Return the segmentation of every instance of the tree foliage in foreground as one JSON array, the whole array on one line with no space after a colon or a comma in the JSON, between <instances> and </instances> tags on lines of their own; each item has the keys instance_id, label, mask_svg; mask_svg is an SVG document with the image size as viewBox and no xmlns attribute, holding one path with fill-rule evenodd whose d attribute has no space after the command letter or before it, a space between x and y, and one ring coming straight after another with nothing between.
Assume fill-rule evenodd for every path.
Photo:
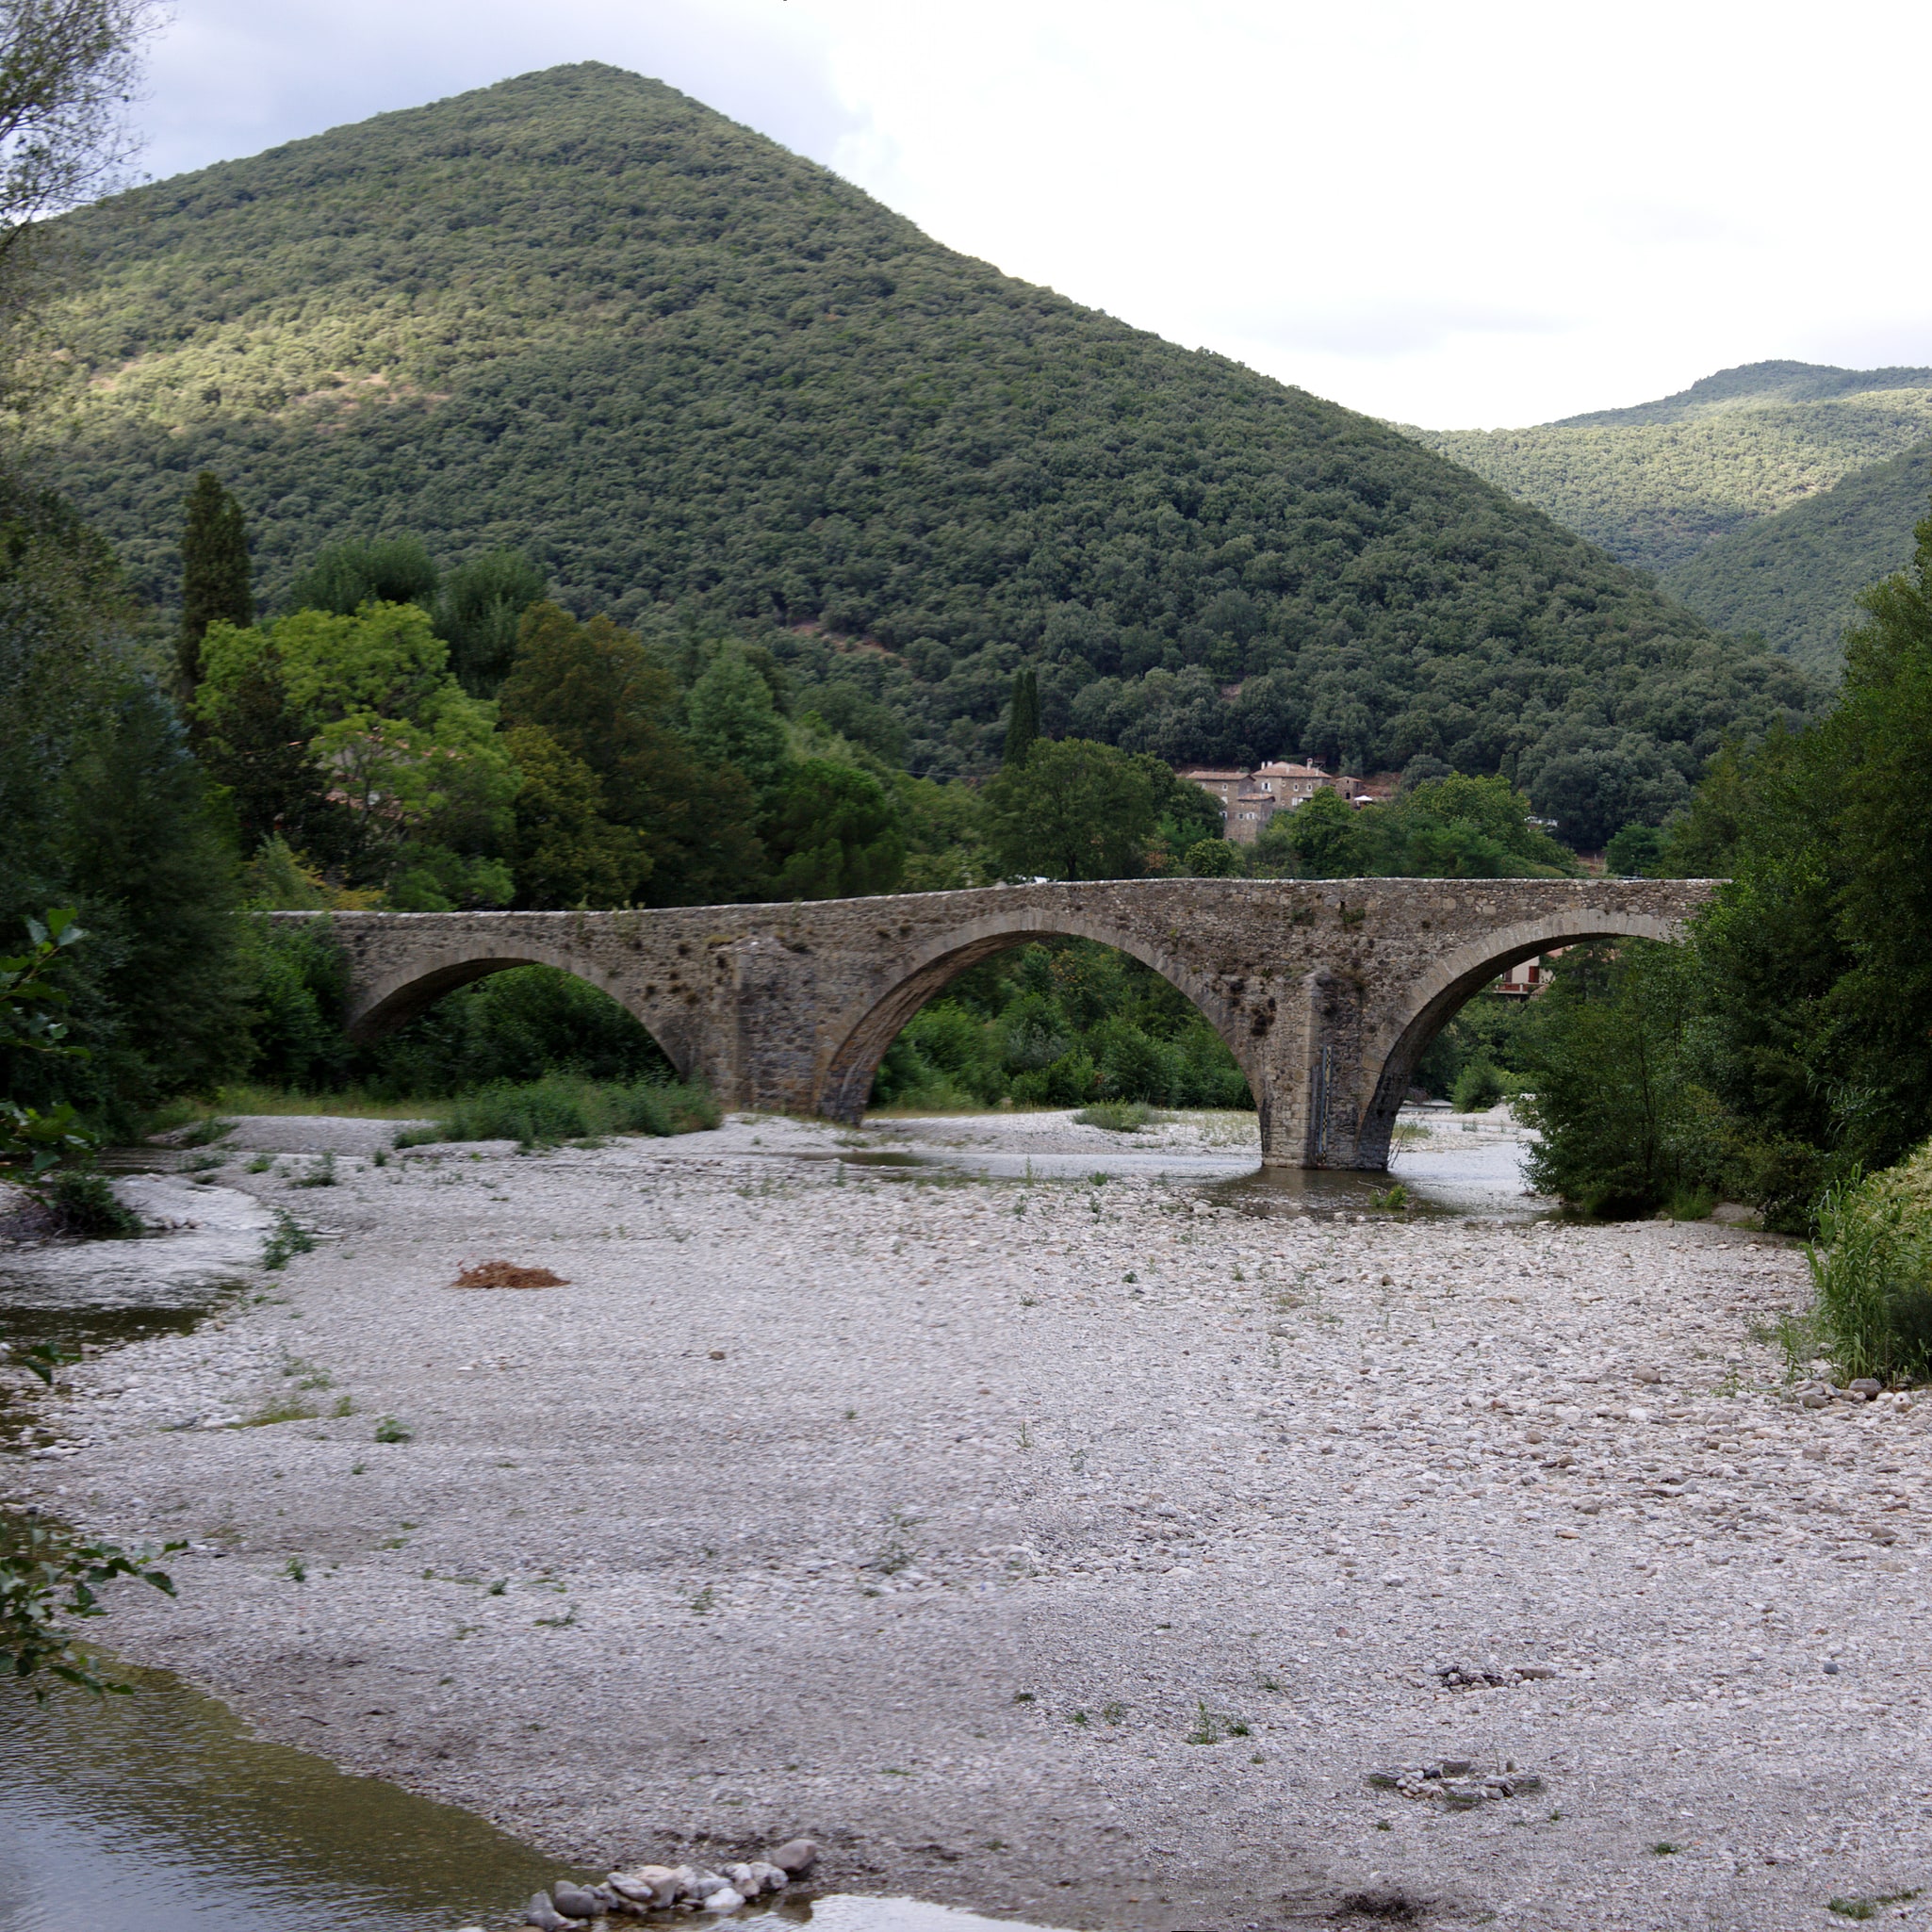
<instances>
[{"instance_id":1,"label":"tree foliage in foreground","mask_svg":"<svg viewBox=\"0 0 1932 1932\"><path fill-rule=\"evenodd\" d=\"M187 1547L171 1541L160 1549L127 1549L105 1541L82 1538L35 1511L0 1510L0 1673L31 1681L34 1696L44 1701L47 1692L42 1674L93 1693L129 1694L134 1687L105 1673L99 1662L74 1633L74 1624L106 1614L100 1587L120 1579L138 1580L172 1597L176 1593L170 1576L156 1565L157 1560Z\"/></svg>"}]
</instances>

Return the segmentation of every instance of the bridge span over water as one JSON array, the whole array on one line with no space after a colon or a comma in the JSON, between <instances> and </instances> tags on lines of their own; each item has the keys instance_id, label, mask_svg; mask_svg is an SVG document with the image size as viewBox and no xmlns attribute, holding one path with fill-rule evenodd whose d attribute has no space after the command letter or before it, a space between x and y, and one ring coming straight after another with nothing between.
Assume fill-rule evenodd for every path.
<instances>
[{"instance_id":1,"label":"bridge span over water","mask_svg":"<svg viewBox=\"0 0 1932 1932\"><path fill-rule=\"evenodd\" d=\"M836 901L614 911L279 914L279 920L328 918L349 961L348 1024L352 1037L372 1040L412 1018L457 987L507 968L534 962L563 969L607 991L649 1029L682 1078L703 1078L726 1105L858 1121L881 1056L905 1023L958 973L1007 948L1049 936L1075 936L1117 947L1163 974L1201 1007L1242 1067L1257 1102L1266 1164L1376 1170L1384 1167L1396 1115L1425 1047L1460 1006L1510 964L1556 947L1604 937L1672 938L1713 890L1713 881L1377 879L1327 881L1164 879L1015 886Z\"/></svg>"}]
</instances>

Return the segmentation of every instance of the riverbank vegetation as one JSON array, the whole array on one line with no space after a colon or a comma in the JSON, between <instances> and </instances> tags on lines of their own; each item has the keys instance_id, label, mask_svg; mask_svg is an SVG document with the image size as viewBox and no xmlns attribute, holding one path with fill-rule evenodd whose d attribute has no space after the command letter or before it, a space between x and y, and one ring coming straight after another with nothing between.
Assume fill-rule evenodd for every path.
<instances>
[{"instance_id":1,"label":"riverbank vegetation","mask_svg":"<svg viewBox=\"0 0 1932 1932\"><path fill-rule=\"evenodd\" d=\"M1680 946L1621 943L1613 957L1588 948L1560 963L1519 1070L1536 1092L1543 1177L1572 1199L1633 1212L1694 1188L1757 1206L1770 1227L1809 1234L1827 1203L1853 1201L1864 1176L1890 1169L1932 1136L1932 876L1924 836L1932 801L1932 517L1919 524L1913 565L1864 593L1839 704L1813 727L1719 759L1664 843L1662 868L1678 876L1728 878Z\"/></svg>"}]
</instances>

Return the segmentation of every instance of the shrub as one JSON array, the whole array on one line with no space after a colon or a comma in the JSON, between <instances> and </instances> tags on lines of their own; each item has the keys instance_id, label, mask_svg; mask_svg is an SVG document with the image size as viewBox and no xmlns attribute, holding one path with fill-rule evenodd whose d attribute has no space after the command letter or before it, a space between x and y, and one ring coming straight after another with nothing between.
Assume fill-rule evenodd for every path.
<instances>
[{"instance_id":1,"label":"shrub","mask_svg":"<svg viewBox=\"0 0 1932 1932\"><path fill-rule=\"evenodd\" d=\"M1107 1101L1084 1108L1074 1116L1078 1122L1120 1133L1132 1133L1156 1121L1158 1117L1154 1109L1142 1104Z\"/></svg>"},{"instance_id":2,"label":"shrub","mask_svg":"<svg viewBox=\"0 0 1932 1932\"><path fill-rule=\"evenodd\" d=\"M405 1130L396 1137L399 1148L439 1140L512 1139L524 1149L611 1134L639 1134L662 1137L716 1127L722 1115L716 1104L701 1084L645 1080L626 1085L598 1083L565 1074L525 1083L497 1082L448 1104L434 1127Z\"/></svg>"},{"instance_id":3,"label":"shrub","mask_svg":"<svg viewBox=\"0 0 1932 1932\"><path fill-rule=\"evenodd\" d=\"M1807 1251L1816 1294L1813 1322L1826 1352L1843 1380L1871 1376L1884 1382L1932 1379L1932 1142L1897 1166L1856 1183L1829 1189L1819 1207L1820 1241Z\"/></svg>"},{"instance_id":4,"label":"shrub","mask_svg":"<svg viewBox=\"0 0 1932 1932\"><path fill-rule=\"evenodd\" d=\"M1474 1060L1465 1065L1456 1078L1451 1096L1453 1108L1461 1112L1487 1111L1501 1100L1505 1090L1502 1075L1493 1064L1486 1060Z\"/></svg>"},{"instance_id":5,"label":"shrub","mask_svg":"<svg viewBox=\"0 0 1932 1932\"><path fill-rule=\"evenodd\" d=\"M94 1238L127 1237L139 1236L145 1229L140 1217L117 1198L108 1180L99 1174L69 1170L57 1172L45 1188L45 1199L67 1234Z\"/></svg>"}]
</instances>

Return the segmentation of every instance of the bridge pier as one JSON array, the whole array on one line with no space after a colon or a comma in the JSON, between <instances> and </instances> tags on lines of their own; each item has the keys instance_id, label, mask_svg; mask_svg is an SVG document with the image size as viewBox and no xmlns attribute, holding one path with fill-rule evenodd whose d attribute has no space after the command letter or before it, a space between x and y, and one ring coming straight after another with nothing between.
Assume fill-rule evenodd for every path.
<instances>
[{"instance_id":1,"label":"bridge pier","mask_svg":"<svg viewBox=\"0 0 1932 1932\"><path fill-rule=\"evenodd\" d=\"M326 920L346 958L348 1031L357 1039L380 1038L460 985L511 966L539 962L567 970L611 994L650 1030L681 1077L705 1079L727 1107L860 1119L879 1059L906 1022L960 971L1002 950L1050 936L1081 937L1117 947L1164 974L1201 1008L1242 1066L1257 1104L1265 1165L1374 1169L1385 1166L1395 1117L1425 1047L1456 1009L1510 963L1555 947L1602 937L1672 938L1712 891L1711 881L1397 879L1303 881L1162 879L992 888L856 900L604 912L272 914L280 922Z\"/></svg>"}]
</instances>

